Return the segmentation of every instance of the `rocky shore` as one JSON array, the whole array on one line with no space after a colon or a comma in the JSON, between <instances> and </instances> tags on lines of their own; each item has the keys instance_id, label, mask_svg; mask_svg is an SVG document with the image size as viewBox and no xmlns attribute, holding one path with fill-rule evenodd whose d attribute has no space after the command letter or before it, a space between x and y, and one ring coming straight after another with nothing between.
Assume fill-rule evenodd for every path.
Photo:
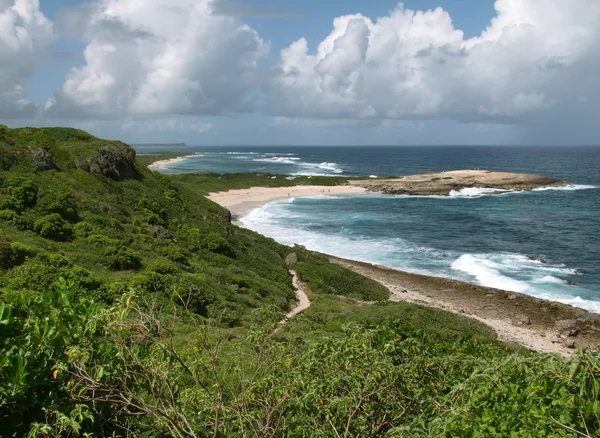
<instances>
[{"instance_id":1,"label":"rocky shore","mask_svg":"<svg viewBox=\"0 0 600 438\"><path fill-rule=\"evenodd\" d=\"M561 354L568 357L576 347L593 346L600 344L600 315L565 304L536 298L528 295L475 285L448 279L409 273L376 265L329 256L331 261L377 281L389 289L392 301L404 301L437 308L471 317L492 327L504 341L517 343L531 350Z\"/></svg>"},{"instance_id":2,"label":"rocky shore","mask_svg":"<svg viewBox=\"0 0 600 438\"><path fill-rule=\"evenodd\" d=\"M348 183L355 186L362 187L371 192L378 192L386 194L421 195L431 195L446 196L464 189L473 188L491 189L499 193L516 190L529 190L546 187L559 187L567 185L566 181L554 179L540 175L502 172L493 172L485 170L458 170L436 173L426 173L389 179L354 180Z\"/></svg>"}]
</instances>

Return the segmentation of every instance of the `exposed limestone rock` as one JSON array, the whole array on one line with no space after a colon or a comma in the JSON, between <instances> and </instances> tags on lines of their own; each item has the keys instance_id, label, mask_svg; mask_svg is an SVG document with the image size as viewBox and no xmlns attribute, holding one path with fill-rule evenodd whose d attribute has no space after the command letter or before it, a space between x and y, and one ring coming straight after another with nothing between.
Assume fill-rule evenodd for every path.
<instances>
[{"instance_id":1,"label":"exposed limestone rock","mask_svg":"<svg viewBox=\"0 0 600 438\"><path fill-rule=\"evenodd\" d=\"M298 258L296 253L292 252L286 257L285 262L288 267L290 267L294 265L294 264L298 262Z\"/></svg>"},{"instance_id":2,"label":"exposed limestone rock","mask_svg":"<svg viewBox=\"0 0 600 438\"><path fill-rule=\"evenodd\" d=\"M118 143L100 147L87 161L79 161L75 163L76 167L91 174L100 175L107 177L116 181L135 178L138 176L135 166L135 158L136 154L134 149L123 143Z\"/></svg>"},{"instance_id":3,"label":"exposed limestone rock","mask_svg":"<svg viewBox=\"0 0 600 438\"><path fill-rule=\"evenodd\" d=\"M370 191L388 194L423 195L436 195L449 196L451 192L469 188L475 188L492 189L498 193L515 190L529 190L542 187L555 187L566 186L566 182L539 175L502 172L493 172L482 170L460 170L438 173L427 173L390 179L372 180L361 180L351 181L350 184L363 187Z\"/></svg>"},{"instance_id":4,"label":"exposed limestone rock","mask_svg":"<svg viewBox=\"0 0 600 438\"><path fill-rule=\"evenodd\" d=\"M45 171L50 170L57 169L54 159L53 155L49 152L43 149L39 148L33 148L29 150L31 161L38 171Z\"/></svg>"}]
</instances>

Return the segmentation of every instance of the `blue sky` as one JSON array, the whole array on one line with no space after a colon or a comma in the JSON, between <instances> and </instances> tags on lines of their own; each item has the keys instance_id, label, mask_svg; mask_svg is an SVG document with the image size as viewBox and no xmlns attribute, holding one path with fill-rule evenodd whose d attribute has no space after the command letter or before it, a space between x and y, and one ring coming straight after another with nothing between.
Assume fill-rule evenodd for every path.
<instances>
[{"instance_id":1,"label":"blue sky","mask_svg":"<svg viewBox=\"0 0 600 438\"><path fill-rule=\"evenodd\" d=\"M436 0L378 1L208 0L115 0L7 0L8 7L0 6L0 52L14 63L0 66L0 122L13 126L67 125L83 128L102 136L133 142L184 142L201 144L599 144L599 86L595 78L600 68L599 42L600 3L595 0Z\"/></svg>"}]
</instances>

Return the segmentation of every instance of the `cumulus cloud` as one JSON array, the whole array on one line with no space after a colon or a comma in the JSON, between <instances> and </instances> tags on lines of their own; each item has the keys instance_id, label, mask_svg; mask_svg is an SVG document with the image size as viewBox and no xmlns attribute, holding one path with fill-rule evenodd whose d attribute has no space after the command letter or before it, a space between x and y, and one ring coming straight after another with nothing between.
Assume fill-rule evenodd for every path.
<instances>
[{"instance_id":1,"label":"cumulus cloud","mask_svg":"<svg viewBox=\"0 0 600 438\"><path fill-rule=\"evenodd\" d=\"M87 45L84 51L85 65L70 69L62 88L46 105L49 114L75 115L109 118L127 115L194 114L222 114L254 110L258 100L255 95L260 74L257 69L257 62L268 53L268 46L253 29L242 22L238 17L216 13L215 3L219 0L99 0L91 4L63 15L61 19L70 34L82 32Z\"/></svg>"},{"instance_id":2,"label":"cumulus cloud","mask_svg":"<svg viewBox=\"0 0 600 438\"><path fill-rule=\"evenodd\" d=\"M35 105L27 99L25 89L25 82L37 68L40 60L47 52L53 41L53 34L52 23L41 13L38 0L0 0L0 118L15 118L34 115L37 110Z\"/></svg>"},{"instance_id":3,"label":"cumulus cloud","mask_svg":"<svg viewBox=\"0 0 600 438\"><path fill-rule=\"evenodd\" d=\"M306 39L301 38L282 51L276 75L269 85L270 109L276 116L320 118L395 119L424 119L447 118L463 122L520 124L540 126L552 119L580 120L592 114L597 118L600 114L600 87L597 77L600 66L600 2L594 0L495 0L497 15L486 30L476 38L466 39L462 31L455 28L449 14L440 8L427 11L413 11L400 4L386 16L374 20L359 14L335 18L331 32L312 54Z\"/></svg>"}]
</instances>

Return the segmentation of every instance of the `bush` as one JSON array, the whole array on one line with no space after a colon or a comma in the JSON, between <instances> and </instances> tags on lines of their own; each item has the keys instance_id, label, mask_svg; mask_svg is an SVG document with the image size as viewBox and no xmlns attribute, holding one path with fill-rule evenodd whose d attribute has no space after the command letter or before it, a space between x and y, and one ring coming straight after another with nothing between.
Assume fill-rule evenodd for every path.
<instances>
[{"instance_id":1,"label":"bush","mask_svg":"<svg viewBox=\"0 0 600 438\"><path fill-rule=\"evenodd\" d=\"M35 206L37 199L38 187L30 178L16 177L8 179L8 193L17 203L21 209Z\"/></svg>"},{"instance_id":2,"label":"bush","mask_svg":"<svg viewBox=\"0 0 600 438\"><path fill-rule=\"evenodd\" d=\"M74 235L78 238L86 238L92 234L96 234L100 231L95 227L86 222L81 222L77 224L76 224L73 229Z\"/></svg>"},{"instance_id":3,"label":"bush","mask_svg":"<svg viewBox=\"0 0 600 438\"><path fill-rule=\"evenodd\" d=\"M108 248L107 253L111 253L111 247L114 254L118 251L119 241L115 239L112 239L102 234L90 234L86 239L88 243L96 247L101 248Z\"/></svg>"},{"instance_id":4,"label":"bush","mask_svg":"<svg viewBox=\"0 0 600 438\"><path fill-rule=\"evenodd\" d=\"M20 265L24 263L27 259L35 257L36 252L31 246L18 242L13 242L10 248L12 255L14 265Z\"/></svg>"},{"instance_id":5,"label":"bush","mask_svg":"<svg viewBox=\"0 0 600 438\"><path fill-rule=\"evenodd\" d=\"M8 236L0 235L0 268L8 268L11 266L12 250L11 252L12 239Z\"/></svg>"},{"instance_id":6,"label":"bush","mask_svg":"<svg viewBox=\"0 0 600 438\"><path fill-rule=\"evenodd\" d=\"M176 263L187 265L188 263L186 256L182 253L178 247L174 245L170 245L159 250L160 254L166 257L170 260Z\"/></svg>"},{"instance_id":7,"label":"bush","mask_svg":"<svg viewBox=\"0 0 600 438\"><path fill-rule=\"evenodd\" d=\"M10 196L4 196L0 198L0 210L10 210L16 212L21 211L21 206L14 197Z\"/></svg>"},{"instance_id":8,"label":"bush","mask_svg":"<svg viewBox=\"0 0 600 438\"><path fill-rule=\"evenodd\" d=\"M41 236L48 239L62 241L68 240L72 237L73 229L71 225L67 222L57 213L51 214L35 221L33 229Z\"/></svg>"},{"instance_id":9,"label":"bush","mask_svg":"<svg viewBox=\"0 0 600 438\"><path fill-rule=\"evenodd\" d=\"M147 267L147 271L151 271L160 274L164 275L171 274L176 274L181 270L177 266L169 261L160 260L152 263Z\"/></svg>"},{"instance_id":10,"label":"bush","mask_svg":"<svg viewBox=\"0 0 600 438\"><path fill-rule=\"evenodd\" d=\"M56 213L66 220L74 222L78 220L78 216L75 203L72 198L72 196L68 193L59 189L51 188L50 189L42 190L41 191L38 197L37 208L41 214L46 215Z\"/></svg>"},{"instance_id":11,"label":"bush","mask_svg":"<svg viewBox=\"0 0 600 438\"><path fill-rule=\"evenodd\" d=\"M110 269L115 270L123 270L138 269L141 265L141 260L139 254L133 249L121 246L116 251L109 259L109 265Z\"/></svg>"},{"instance_id":12,"label":"bush","mask_svg":"<svg viewBox=\"0 0 600 438\"><path fill-rule=\"evenodd\" d=\"M212 252L230 257L235 257L235 250L225 238L220 235L216 233L211 233L203 239L201 245L204 248Z\"/></svg>"},{"instance_id":13,"label":"bush","mask_svg":"<svg viewBox=\"0 0 600 438\"><path fill-rule=\"evenodd\" d=\"M12 210L4 209L6 210L0 210L0 222L10 223L14 223L16 219L18 216L16 212Z\"/></svg>"}]
</instances>

